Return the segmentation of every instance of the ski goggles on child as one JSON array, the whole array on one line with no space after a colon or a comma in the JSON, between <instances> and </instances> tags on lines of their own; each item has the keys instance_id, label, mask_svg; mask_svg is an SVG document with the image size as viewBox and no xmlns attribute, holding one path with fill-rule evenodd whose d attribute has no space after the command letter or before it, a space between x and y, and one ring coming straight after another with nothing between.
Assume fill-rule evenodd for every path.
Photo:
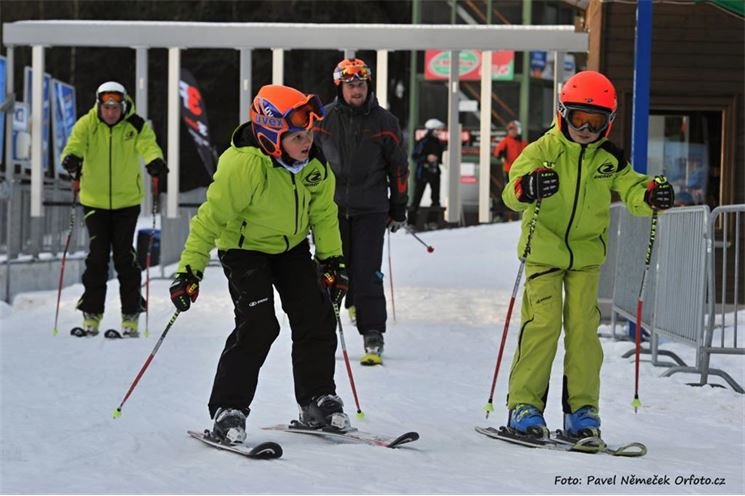
<instances>
[{"instance_id":1,"label":"ski goggles on child","mask_svg":"<svg viewBox=\"0 0 745 496\"><path fill-rule=\"evenodd\" d=\"M298 104L288 111L285 117L287 123L290 131L304 130L308 130L312 128L314 122L324 119L325 113L322 104L318 96L310 94L305 101Z\"/></svg>"},{"instance_id":2,"label":"ski goggles on child","mask_svg":"<svg viewBox=\"0 0 745 496\"><path fill-rule=\"evenodd\" d=\"M348 66L336 71L334 74L334 80L338 83L340 81L346 83L356 80L365 81L370 79L371 72L368 66L362 65L364 66Z\"/></svg>"},{"instance_id":3,"label":"ski goggles on child","mask_svg":"<svg viewBox=\"0 0 745 496\"><path fill-rule=\"evenodd\" d=\"M586 130L592 133L599 133L606 129L612 121L614 116L611 112L597 108L579 107L567 105L563 107L561 114L572 128L577 131L581 131Z\"/></svg>"}]
</instances>

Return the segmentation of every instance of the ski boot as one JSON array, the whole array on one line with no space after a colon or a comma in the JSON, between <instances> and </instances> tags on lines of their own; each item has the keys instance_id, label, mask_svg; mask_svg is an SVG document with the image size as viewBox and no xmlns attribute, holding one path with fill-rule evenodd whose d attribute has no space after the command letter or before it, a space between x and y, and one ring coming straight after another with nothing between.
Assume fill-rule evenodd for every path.
<instances>
[{"instance_id":1,"label":"ski boot","mask_svg":"<svg viewBox=\"0 0 745 496\"><path fill-rule=\"evenodd\" d=\"M578 409L572 413L566 413L564 416L564 435L571 438L579 439L589 437L595 437L600 438L600 428L601 422L596 408L587 405Z\"/></svg>"},{"instance_id":2,"label":"ski boot","mask_svg":"<svg viewBox=\"0 0 745 496\"><path fill-rule=\"evenodd\" d=\"M343 412L343 401L335 394L329 395L320 395L313 398L309 404L299 407L299 423L303 426L310 429L320 429L332 431L339 431L343 432L351 429L349 417Z\"/></svg>"},{"instance_id":3,"label":"ski boot","mask_svg":"<svg viewBox=\"0 0 745 496\"><path fill-rule=\"evenodd\" d=\"M384 338L382 333L376 330L365 331L364 338L365 355L361 359L361 365L378 365L382 364L382 355L384 347Z\"/></svg>"},{"instance_id":4,"label":"ski boot","mask_svg":"<svg viewBox=\"0 0 745 496\"><path fill-rule=\"evenodd\" d=\"M86 334L84 335L95 336L99 334L99 327L103 317L103 314L89 313L84 312L83 330Z\"/></svg>"},{"instance_id":5,"label":"ski boot","mask_svg":"<svg viewBox=\"0 0 745 496\"><path fill-rule=\"evenodd\" d=\"M212 439L223 444L238 444L243 442L246 438L245 428L247 415L251 412L249 408L244 409L218 408L215 414L215 420L211 434Z\"/></svg>"},{"instance_id":6,"label":"ski boot","mask_svg":"<svg viewBox=\"0 0 745 496\"><path fill-rule=\"evenodd\" d=\"M510 411L509 420L509 428L516 433L520 435L539 438L549 438L549 433L542 412L535 406L528 404L520 404Z\"/></svg>"},{"instance_id":7,"label":"ski boot","mask_svg":"<svg viewBox=\"0 0 745 496\"><path fill-rule=\"evenodd\" d=\"M139 313L132 314L122 314L122 331L124 336L130 337L134 338L139 337L138 325L139 319Z\"/></svg>"}]
</instances>

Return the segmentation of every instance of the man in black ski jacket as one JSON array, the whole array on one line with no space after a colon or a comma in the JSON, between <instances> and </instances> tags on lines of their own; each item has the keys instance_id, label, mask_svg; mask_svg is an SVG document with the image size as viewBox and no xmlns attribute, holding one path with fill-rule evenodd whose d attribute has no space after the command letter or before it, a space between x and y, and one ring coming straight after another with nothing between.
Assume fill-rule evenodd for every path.
<instances>
[{"instance_id":1,"label":"man in black ski jacket","mask_svg":"<svg viewBox=\"0 0 745 496\"><path fill-rule=\"evenodd\" d=\"M345 304L364 339L365 353L361 363L369 365L380 364L387 318L381 265L386 226L394 233L405 224L408 195L408 162L397 118L379 105L371 89L371 69L360 59L344 59L335 68L333 77L339 95L326 108L327 117L317 127L316 140L333 169L337 180L335 198L339 211L339 222L344 255L349 273L350 285Z\"/></svg>"}]
</instances>

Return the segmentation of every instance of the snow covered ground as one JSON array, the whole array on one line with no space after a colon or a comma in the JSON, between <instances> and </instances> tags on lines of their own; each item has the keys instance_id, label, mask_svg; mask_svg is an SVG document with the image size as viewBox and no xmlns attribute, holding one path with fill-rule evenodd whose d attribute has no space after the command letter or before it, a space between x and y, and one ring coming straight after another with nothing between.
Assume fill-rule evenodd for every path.
<instances>
[{"instance_id":1,"label":"snow covered ground","mask_svg":"<svg viewBox=\"0 0 745 496\"><path fill-rule=\"evenodd\" d=\"M52 336L56 291L22 294L10 306L0 306L0 492L5 493L116 493L225 494L516 493L601 494L745 493L745 397L725 388L686 386L699 377L683 374L661 379L662 369L642 361L639 413L630 406L634 390L634 360L620 358L633 344L604 338L605 362L602 374L601 407L604 436L609 443L644 441L650 450L644 458L622 458L521 448L475 434L474 425L500 425L506 419L504 401L509 369L519 327L519 317L513 318L495 395L495 413L486 421L484 414L506 311L518 266L515 251L519 225L511 223L421 234L436 249L431 255L408 234L393 234L392 252L396 321L390 315L384 366L369 368L358 365L362 341L344 314L343 325L364 418L354 422L363 430L392 434L417 429L421 441L397 450L354 444L341 444L296 434L264 431L259 428L296 418L291 377L289 328L278 307L282 331L265 364L248 424L249 441L275 440L284 446L284 457L274 461L254 461L211 449L187 437L186 430L210 427L206 405L217 360L233 321L225 279L218 267L208 268L197 304L179 317L117 421L111 417L173 313L165 280L154 280L151 289L150 338L109 342L102 337L80 339L65 333L82 319L73 307L83 288L78 284L63 290L59 335ZM546 417L551 428L560 428L561 354L556 358ZM723 368L745 385L744 358L714 356L712 366ZM340 352L337 363L337 385L351 415L356 410ZM104 328L118 325L118 286L115 280L110 283ZM690 363L696 362L693 348L670 343L663 345ZM386 257L383 270L390 276Z\"/></svg>"}]
</instances>

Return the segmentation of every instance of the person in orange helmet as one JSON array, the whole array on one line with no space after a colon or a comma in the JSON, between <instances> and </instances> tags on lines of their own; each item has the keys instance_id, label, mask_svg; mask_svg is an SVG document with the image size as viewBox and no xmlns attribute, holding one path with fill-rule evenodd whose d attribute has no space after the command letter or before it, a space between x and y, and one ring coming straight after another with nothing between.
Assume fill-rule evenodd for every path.
<instances>
[{"instance_id":1,"label":"person in orange helmet","mask_svg":"<svg viewBox=\"0 0 745 496\"><path fill-rule=\"evenodd\" d=\"M230 147L221 155L214 179L207 192L206 199L191 222L190 229L170 291L172 303L181 313L188 310L199 294L199 285L213 248L217 247L234 307L235 326L228 337L220 357L208 406L214 424L211 437L226 443L240 443L246 438L245 423L257 386L259 372L280 329L275 313L274 288L290 321L295 398L300 409L300 422L307 428L346 430L351 426L335 387L336 322L332 302L338 305L347 290L347 279L334 199L335 175L314 143L312 127L325 116L319 98L282 85L266 85L259 90L250 109L250 121L242 124L234 131ZM311 231L320 272L313 259L309 239ZM332 285L325 289L319 280L319 272Z\"/></svg>"},{"instance_id":2,"label":"person in orange helmet","mask_svg":"<svg viewBox=\"0 0 745 496\"><path fill-rule=\"evenodd\" d=\"M522 302L520 334L510 373L507 405L509 412L509 429L516 435L546 438L549 432L543 417L551 370L563 324L565 349L563 383L564 432L571 438L600 436L599 395L603 351L597 334L600 318L597 303L600 268L605 259L612 193L617 193L633 215L648 216L655 210L671 208L674 198L672 186L661 176L654 178L636 172L620 150L607 139L617 111L616 91L612 83L603 75L592 70L574 74L564 85L559 100L555 126L525 148L511 167L510 180L502 194L505 204L514 210L525 212L517 255L525 258L526 280Z\"/></svg>"}]
</instances>

